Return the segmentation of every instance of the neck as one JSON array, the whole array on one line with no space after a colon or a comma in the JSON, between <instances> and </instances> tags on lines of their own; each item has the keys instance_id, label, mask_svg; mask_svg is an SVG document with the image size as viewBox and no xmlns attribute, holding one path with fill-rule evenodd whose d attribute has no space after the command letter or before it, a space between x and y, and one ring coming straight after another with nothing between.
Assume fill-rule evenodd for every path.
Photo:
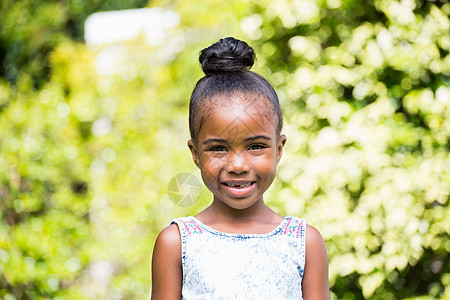
<instances>
[{"instance_id":1,"label":"neck","mask_svg":"<svg viewBox=\"0 0 450 300\"><path fill-rule=\"evenodd\" d=\"M262 199L258 201L251 206L247 208L243 209L236 209L229 206L223 203L222 201L214 199L213 203L207 208L204 212L213 216L216 221L224 221L229 220L235 222L248 222L257 219L268 219L272 215L278 215L266 205Z\"/></svg>"},{"instance_id":2,"label":"neck","mask_svg":"<svg viewBox=\"0 0 450 300\"><path fill-rule=\"evenodd\" d=\"M219 200L215 200L209 207L196 216L203 223L219 231L231 233L241 233L256 234L267 233L277 227L284 218L265 205L263 201L259 201L250 207L243 209L235 209L228 206Z\"/></svg>"}]
</instances>

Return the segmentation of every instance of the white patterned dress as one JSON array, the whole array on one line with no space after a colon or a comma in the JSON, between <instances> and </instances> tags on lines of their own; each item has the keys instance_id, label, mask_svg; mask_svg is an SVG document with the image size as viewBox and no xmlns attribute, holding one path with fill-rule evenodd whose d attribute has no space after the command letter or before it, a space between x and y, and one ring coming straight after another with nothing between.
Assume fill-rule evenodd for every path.
<instances>
[{"instance_id":1,"label":"white patterned dress","mask_svg":"<svg viewBox=\"0 0 450 300\"><path fill-rule=\"evenodd\" d=\"M182 245L182 269L183 273L182 292L183 299L189 300L195 299L213 300L218 299L243 299L247 300L256 299L302 299L302 290L301 286L305 264L305 245L306 221L295 217L286 216L279 226L269 233L265 234L233 234L220 232L213 229L191 216L183 218L174 219L171 223L177 223L180 232Z\"/></svg>"}]
</instances>

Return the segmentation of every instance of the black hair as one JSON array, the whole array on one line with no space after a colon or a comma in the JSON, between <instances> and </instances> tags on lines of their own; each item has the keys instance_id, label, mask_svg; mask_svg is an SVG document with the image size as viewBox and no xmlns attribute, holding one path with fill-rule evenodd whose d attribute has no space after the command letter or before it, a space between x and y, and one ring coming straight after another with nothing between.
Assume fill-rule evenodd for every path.
<instances>
[{"instance_id":1,"label":"black hair","mask_svg":"<svg viewBox=\"0 0 450 300\"><path fill-rule=\"evenodd\" d=\"M227 37L204 49L200 53L199 59L205 76L198 81L193 91L190 99L189 116L189 125L191 137L195 141L202 121L201 115L203 110L207 107L213 97L218 96L231 96L237 93L245 94L249 94L266 97L270 102L273 110L277 117L277 136L281 133L283 120L278 97L272 86L261 76L249 70L253 65L256 57L253 49L246 43L231 37Z\"/></svg>"}]
</instances>

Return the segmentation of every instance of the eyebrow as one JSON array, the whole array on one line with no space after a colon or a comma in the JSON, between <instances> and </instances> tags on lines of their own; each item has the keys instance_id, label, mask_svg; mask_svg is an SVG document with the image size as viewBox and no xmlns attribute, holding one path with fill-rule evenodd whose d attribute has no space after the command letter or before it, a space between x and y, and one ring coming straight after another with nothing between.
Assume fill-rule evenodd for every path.
<instances>
[{"instance_id":1,"label":"eyebrow","mask_svg":"<svg viewBox=\"0 0 450 300\"><path fill-rule=\"evenodd\" d=\"M244 140L247 141L251 141L255 140L262 139L270 141L271 139L270 137L263 135L256 135L258 136L249 137Z\"/></svg>"},{"instance_id":2,"label":"eyebrow","mask_svg":"<svg viewBox=\"0 0 450 300\"><path fill-rule=\"evenodd\" d=\"M254 136L246 138L245 139L246 142L250 141L259 140L257 139L262 139L270 141L271 139L270 137L263 135L256 135L258 136ZM207 144L216 142L219 143L227 143L227 141L226 139L214 138L210 138L206 140L201 144Z\"/></svg>"},{"instance_id":3,"label":"eyebrow","mask_svg":"<svg viewBox=\"0 0 450 300\"><path fill-rule=\"evenodd\" d=\"M206 140L201 144L207 144L216 142L219 143L224 143L228 142L224 139L214 138L210 138Z\"/></svg>"}]
</instances>

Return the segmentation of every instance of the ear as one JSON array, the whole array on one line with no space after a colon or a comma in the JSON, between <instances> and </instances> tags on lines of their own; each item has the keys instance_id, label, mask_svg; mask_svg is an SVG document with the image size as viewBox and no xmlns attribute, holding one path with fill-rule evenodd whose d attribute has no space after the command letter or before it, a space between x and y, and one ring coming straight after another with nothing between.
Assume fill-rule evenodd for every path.
<instances>
[{"instance_id":1,"label":"ear","mask_svg":"<svg viewBox=\"0 0 450 300\"><path fill-rule=\"evenodd\" d=\"M193 160L197 167L200 168L200 164L198 152L197 148L194 141L191 139L189 139L187 143L188 146L191 152Z\"/></svg>"},{"instance_id":2,"label":"ear","mask_svg":"<svg viewBox=\"0 0 450 300\"><path fill-rule=\"evenodd\" d=\"M287 137L283 134L281 134L278 139L277 150L277 154L276 159L277 157L277 163L279 162L282 156L284 146L287 140Z\"/></svg>"}]
</instances>

